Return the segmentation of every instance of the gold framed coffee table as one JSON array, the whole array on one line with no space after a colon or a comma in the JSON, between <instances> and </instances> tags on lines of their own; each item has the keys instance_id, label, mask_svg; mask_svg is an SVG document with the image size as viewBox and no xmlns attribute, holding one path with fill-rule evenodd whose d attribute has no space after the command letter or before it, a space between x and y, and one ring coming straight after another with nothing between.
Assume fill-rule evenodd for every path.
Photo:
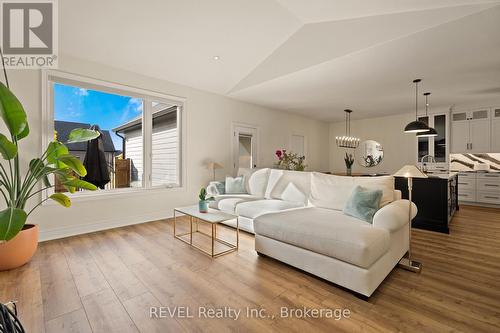
<instances>
[{"instance_id":1,"label":"gold framed coffee table","mask_svg":"<svg viewBox=\"0 0 500 333\"><path fill-rule=\"evenodd\" d=\"M197 204L192 206L174 208L174 215L173 232L174 238L178 239L201 251L205 254L214 258L239 250L239 225L238 216L219 211L220 210L209 209L207 213L200 213ZM236 244L233 244L217 237L217 224L233 219L236 219ZM200 234L211 238L211 251L208 251L193 243L193 235ZM177 234L176 229L178 214L189 216L189 232ZM198 230L198 222L206 223L210 225L211 233L206 233L202 231ZM229 249L215 253L215 247L216 243L222 244L229 248Z\"/></svg>"}]
</instances>

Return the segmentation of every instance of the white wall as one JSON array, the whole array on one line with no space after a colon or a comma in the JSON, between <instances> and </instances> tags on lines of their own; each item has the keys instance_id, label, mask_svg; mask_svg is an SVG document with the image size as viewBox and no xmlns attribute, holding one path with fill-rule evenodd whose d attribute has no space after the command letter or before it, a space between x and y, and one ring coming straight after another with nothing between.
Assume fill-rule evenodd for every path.
<instances>
[{"instance_id":1,"label":"white wall","mask_svg":"<svg viewBox=\"0 0 500 333\"><path fill-rule=\"evenodd\" d=\"M60 54L60 70L94 78L188 98L185 105L187 127L186 158L186 182L184 190L164 190L111 198L74 202L72 207L67 209L54 205L43 206L31 216L29 222L39 224L41 228L41 239L48 239L83 232L168 217L172 215L172 209L176 206L191 204L196 202L198 189L211 179L211 172L205 168L204 163L209 160L214 160L225 166L227 170L218 170L218 175L230 170L231 160L231 122L246 123L260 127L260 166L271 166L275 161L274 153L276 149L289 146L291 132L299 132L307 135L307 162L310 169L324 171L329 167L328 145L329 135L329 124L311 120L305 118L244 103L224 97L183 86L67 56ZM31 127L31 135L26 139L22 140L20 152L22 161L24 165L41 152L41 75L39 71L25 70L14 70L9 72L11 88L26 108Z\"/></svg>"},{"instance_id":2,"label":"white wall","mask_svg":"<svg viewBox=\"0 0 500 333\"><path fill-rule=\"evenodd\" d=\"M363 140L375 140L382 144L384 151L384 158L381 164L377 166L369 168L363 167L356 161L353 166L353 173L392 173L398 170L405 164L416 164L416 139L414 134L406 134L403 132L404 126L414 118L414 114L409 113L401 115L374 118L351 121L351 133ZM330 123L330 171L335 172L345 172L345 162L344 164L345 149L337 148L335 144L335 136L340 136L345 135L345 122Z\"/></svg>"}]
</instances>

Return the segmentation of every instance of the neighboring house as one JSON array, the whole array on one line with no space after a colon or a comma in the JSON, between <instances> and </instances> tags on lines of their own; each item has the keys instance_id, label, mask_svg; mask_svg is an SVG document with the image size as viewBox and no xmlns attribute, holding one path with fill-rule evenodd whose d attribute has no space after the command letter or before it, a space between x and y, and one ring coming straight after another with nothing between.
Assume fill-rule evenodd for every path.
<instances>
[{"instance_id":1,"label":"neighboring house","mask_svg":"<svg viewBox=\"0 0 500 333\"><path fill-rule=\"evenodd\" d=\"M175 184L179 183L178 176L178 167L179 149L177 122L177 106L171 107L161 108L162 104L159 104L153 107L152 159L152 186L158 185ZM142 116L113 129L116 135L124 138L123 155L123 159L131 159L131 175L132 187L135 181L139 187L142 181L143 167Z\"/></svg>"},{"instance_id":2,"label":"neighboring house","mask_svg":"<svg viewBox=\"0 0 500 333\"><path fill-rule=\"evenodd\" d=\"M58 141L65 143L68 139L69 134L73 129L80 128L89 128L93 125L86 123L82 123L62 121L54 120L54 128L56 132L56 136ZM113 166L113 158L120 153L115 147L113 142L111 138L109 130L103 130L101 129L104 147L104 151L108 165ZM87 142L82 142L80 143L69 143L65 144L68 148L70 153L74 155L79 158L82 162L84 161L87 147Z\"/></svg>"}]
</instances>

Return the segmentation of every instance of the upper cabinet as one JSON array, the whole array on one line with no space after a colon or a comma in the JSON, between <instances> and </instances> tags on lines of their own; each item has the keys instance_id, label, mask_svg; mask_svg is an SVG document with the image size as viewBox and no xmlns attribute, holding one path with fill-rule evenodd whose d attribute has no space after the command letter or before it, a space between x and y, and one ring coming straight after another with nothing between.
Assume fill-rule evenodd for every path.
<instances>
[{"instance_id":1,"label":"upper cabinet","mask_svg":"<svg viewBox=\"0 0 500 333\"><path fill-rule=\"evenodd\" d=\"M451 153L480 153L491 152L492 144L492 138L491 134L492 124L492 119L490 116L490 109L488 108L474 110L461 112L456 112L452 114L451 124Z\"/></svg>"},{"instance_id":2,"label":"upper cabinet","mask_svg":"<svg viewBox=\"0 0 500 333\"><path fill-rule=\"evenodd\" d=\"M491 132L491 152L500 152L500 107L495 107L497 108L492 108L492 113Z\"/></svg>"}]
</instances>

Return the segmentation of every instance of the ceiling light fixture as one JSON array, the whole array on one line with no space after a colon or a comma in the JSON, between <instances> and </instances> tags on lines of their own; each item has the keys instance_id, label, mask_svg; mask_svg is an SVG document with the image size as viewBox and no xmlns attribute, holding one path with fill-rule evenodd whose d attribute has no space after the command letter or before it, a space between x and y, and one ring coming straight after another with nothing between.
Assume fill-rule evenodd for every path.
<instances>
[{"instance_id":1,"label":"ceiling light fixture","mask_svg":"<svg viewBox=\"0 0 500 333\"><path fill-rule=\"evenodd\" d=\"M415 83L416 92L415 107L415 121L410 122L410 123L405 126L404 131L406 133L415 133L424 132L429 130L429 127L423 122L418 120L418 83L421 82L421 79L416 79L412 81Z\"/></svg>"},{"instance_id":2,"label":"ceiling light fixture","mask_svg":"<svg viewBox=\"0 0 500 333\"><path fill-rule=\"evenodd\" d=\"M437 131L433 128L429 126L429 127L428 131L422 132L416 134L417 137L435 137L438 135ZM425 101L426 117L428 117L428 108L429 106L428 97L431 93L429 92L427 92L423 94L425 97Z\"/></svg>"},{"instance_id":3,"label":"ceiling light fixture","mask_svg":"<svg viewBox=\"0 0 500 333\"><path fill-rule=\"evenodd\" d=\"M216 55L216 56L213 57L214 60L219 60L220 58L220 57Z\"/></svg>"},{"instance_id":4,"label":"ceiling light fixture","mask_svg":"<svg viewBox=\"0 0 500 333\"><path fill-rule=\"evenodd\" d=\"M350 115L353 111L349 109L345 109L347 110L344 110L345 114L346 124L346 135L344 136L337 136L336 139L336 143L337 147L342 148L353 148L353 149L357 148L360 142L360 138L352 137L350 134Z\"/></svg>"}]
</instances>

